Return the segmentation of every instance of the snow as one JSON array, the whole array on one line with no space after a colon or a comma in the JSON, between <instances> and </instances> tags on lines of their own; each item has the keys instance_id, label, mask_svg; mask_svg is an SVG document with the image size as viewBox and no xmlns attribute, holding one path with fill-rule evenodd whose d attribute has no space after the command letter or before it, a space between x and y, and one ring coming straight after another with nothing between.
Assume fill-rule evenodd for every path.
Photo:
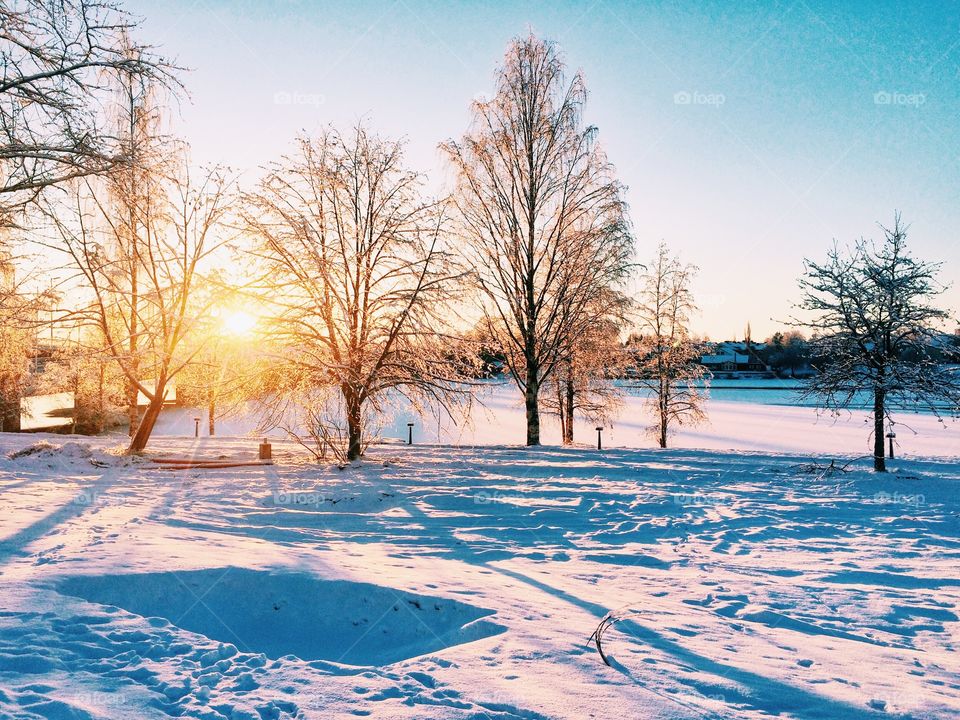
<instances>
[{"instance_id":1,"label":"snow","mask_svg":"<svg viewBox=\"0 0 960 720\"><path fill-rule=\"evenodd\" d=\"M960 678L956 656L960 591L957 429L924 415L908 418L918 434L897 429L905 453L885 476L871 474L866 459L830 471L829 458L843 455L842 465L867 451L864 418L819 419L807 409L711 403L712 425L680 433L677 449L653 450L641 431L646 422L631 406L605 435L610 449L516 446L522 421L512 396L493 393L455 444L428 445L430 422L418 421L413 447L397 441L374 446L365 462L342 470L310 464L290 442L274 443L275 466L177 471L115 454L120 437L71 438L49 435L0 435L0 718L428 718L799 718L960 717ZM171 412L151 446L154 454L252 459L257 441L237 435L194 440ZM602 636L607 667L588 638L610 612L616 621ZM399 412L385 431L404 438L406 417ZM577 432L585 442L596 437L588 425Z\"/></svg>"}]
</instances>

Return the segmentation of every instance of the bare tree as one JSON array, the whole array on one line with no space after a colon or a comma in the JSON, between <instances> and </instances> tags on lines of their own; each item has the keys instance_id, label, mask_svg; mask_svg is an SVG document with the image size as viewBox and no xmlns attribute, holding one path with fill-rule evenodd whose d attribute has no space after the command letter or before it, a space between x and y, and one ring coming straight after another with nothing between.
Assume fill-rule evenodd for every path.
<instances>
[{"instance_id":1,"label":"bare tree","mask_svg":"<svg viewBox=\"0 0 960 720\"><path fill-rule=\"evenodd\" d=\"M556 45L531 36L513 41L497 74L495 97L474 103L472 129L459 141L443 145L458 174L457 202L466 256L483 299L483 311L504 352L512 378L525 397L527 445L540 444L540 389L562 358L565 339L574 337L573 326L585 318L592 300L626 276L633 243L627 225L621 185L615 179L613 169L596 142L597 128L581 123L587 89L579 72L567 83L564 65Z\"/></svg>"},{"instance_id":2,"label":"bare tree","mask_svg":"<svg viewBox=\"0 0 960 720\"><path fill-rule=\"evenodd\" d=\"M637 314L641 336L639 361L637 365L637 386L649 393L649 404L655 411L657 423L652 429L661 448L666 448L671 425L698 424L706 418L703 406L704 392L699 386L705 379L706 373L699 361L704 347L691 336L689 325L691 316L697 309L689 286L697 268L681 263L662 242L655 258L642 275Z\"/></svg>"},{"instance_id":3,"label":"bare tree","mask_svg":"<svg viewBox=\"0 0 960 720\"><path fill-rule=\"evenodd\" d=\"M139 213L139 233L129 237L120 229L129 209L122 203L110 203L113 195L84 180L72 195L72 213L60 203L47 205L46 215L56 234L50 248L65 250L92 302L64 313L64 317L81 325L92 325L100 331L106 350L119 367L127 383L147 399L147 406L132 435L128 451L132 453L143 451L167 398L170 383L193 357L181 355L182 342L208 308L192 305L190 300L205 266L225 241L220 232L225 214L230 210L231 179L218 168L203 172L196 180L184 160L178 172L152 185L150 212Z\"/></svg>"},{"instance_id":4,"label":"bare tree","mask_svg":"<svg viewBox=\"0 0 960 720\"><path fill-rule=\"evenodd\" d=\"M571 332L564 341L558 366L545 383L542 404L546 411L559 417L563 444L574 443L574 422L576 415L593 422L606 422L618 412L622 405L623 389L614 381L625 373L632 359L620 338L630 306L630 299L618 292L610 291L600 295L597 301L589 304L580 322L571 323Z\"/></svg>"},{"instance_id":5,"label":"bare tree","mask_svg":"<svg viewBox=\"0 0 960 720\"><path fill-rule=\"evenodd\" d=\"M243 366L245 349L237 342L227 342L220 338L211 341L202 341L203 347L183 369L177 380L177 403L187 407L197 407L206 411L208 435L212 437L216 434L217 422L240 412L251 395L248 391L253 387L252 379Z\"/></svg>"},{"instance_id":6,"label":"bare tree","mask_svg":"<svg viewBox=\"0 0 960 720\"><path fill-rule=\"evenodd\" d=\"M936 281L941 264L924 262L913 257L906 248L906 228L896 212L892 229L881 226L885 239L878 244L861 240L848 249L831 248L824 263L805 260L805 273L799 282L803 295L800 308L811 313L811 320L795 322L818 332L811 342L820 372L806 384L804 395L816 399L822 407L835 412L853 405L861 393L869 393L872 402L874 470L886 471L884 452L884 421L891 421L891 406L896 404L925 408L938 416L960 414L960 370L937 359L935 345L944 323L951 319L950 313L931 304L934 298L946 289Z\"/></svg>"},{"instance_id":7,"label":"bare tree","mask_svg":"<svg viewBox=\"0 0 960 720\"><path fill-rule=\"evenodd\" d=\"M167 207L164 182L173 169L170 158L182 157L183 147L179 148L162 131L163 116L161 94L163 88L139 75L121 72L116 79L115 101L111 109L116 128L117 146L124 159L104 176L104 181L91 196L97 203L101 216L109 230L115 265L114 273L124 278L126 294L114 310L123 325L125 355L129 364L125 390L129 433L132 438L140 425L140 390L137 384L140 373L138 366L141 355L141 314L148 305L144 294L149 291L142 270L145 263L151 263L150 254L151 236L162 222Z\"/></svg>"},{"instance_id":8,"label":"bare tree","mask_svg":"<svg viewBox=\"0 0 960 720\"><path fill-rule=\"evenodd\" d=\"M193 295L195 306L205 310L199 313L194 332L183 342L182 355L191 358L177 377L177 402L181 405L206 409L208 434L212 437L216 434L216 422L242 411L257 392L258 359L261 355L259 347L262 338L256 326L258 318L240 309L250 300L242 288L232 287L230 279L218 272L211 272Z\"/></svg>"},{"instance_id":9,"label":"bare tree","mask_svg":"<svg viewBox=\"0 0 960 720\"><path fill-rule=\"evenodd\" d=\"M809 343L802 332L794 330L785 333L777 332L765 342L765 346L760 357L766 363L780 376L789 371L791 377L796 377L797 370L809 365L810 357Z\"/></svg>"},{"instance_id":10,"label":"bare tree","mask_svg":"<svg viewBox=\"0 0 960 720\"><path fill-rule=\"evenodd\" d=\"M457 400L458 356L452 339L442 335L450 320L449 309L458 276L441 244L445 206L421 199L422 176L403 167L403 144L378 138L359 125L346 137L331 129L315 138L301 138L298 153L273 166L257 192L247 196L248 227L259 238L268 273L264 279L265 301L275 309L268 323L284 371L273 394L272 422L278 427L290 397L298 397L306 429L321 447L347 445L343 456L350 461L362 456L366 418L394 395L404 395L416 404L433 400L445 408ZM337 423L345 414L345 429Z\"/></svg>"},{"instance_id":11,"label":"bare tree","mask_svg":"<svg viewBox=\"0 0 960 720\"><path fill-rule=\"evenodd\" d=\"M76 178L103 173L128 159L123 148L118 145L106 110L112 100L112 82L119 74L150 80L171 87L179 87L174 66L153 54L149 48L131 41L138 24L112 3L95 0L9 0L0 4L0 168L0 224L10 224L14 212L33 200L43 188Z\"/></svg>"}]
</instances>

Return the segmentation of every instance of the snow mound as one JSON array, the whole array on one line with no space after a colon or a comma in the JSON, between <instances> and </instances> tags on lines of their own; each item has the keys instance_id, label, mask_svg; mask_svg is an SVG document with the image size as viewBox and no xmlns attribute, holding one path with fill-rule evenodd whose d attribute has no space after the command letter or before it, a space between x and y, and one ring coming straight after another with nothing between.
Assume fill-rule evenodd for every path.
<instances>
[{"instance_id":1,"label":"snow mound","mask_svg":"<svg viewBox=\"0 0 960 720\"><path fill-rule=\"evenodd\" d=\"M57 445L46 440L42 440L10 453L7 458L14 460L25 458L49 459L54 458L90 459L94 455L90 446L73 441L66 442L61 445Z\"/></svg>"},{"instance_id":2,"label":"snow mound","mask_svg":"<svg viewBox=\"0 0 960 720\"><path fill-rule=\"evenodd\" d=\"M8 453L7 458L12 461L19 462L28 462L44 464L51 468L81 465L91 465L97 467L106 467L116 464L119 458L96 451L88 444L72 441L68 441L58 445L47 440L42 440Z\"/></svg>"},{"instance_id":3,"label":"snow mound","mask_svg":"<svg viewBox=\"0 0 960 720\"><path fill-rule=\"evenodd\" d=\"M163 618L181 628L229 645L277 659L291 655L306 661L323 660L362 666L389 664L503 632L505 628L485 618L494 612L450 599L413 594L378 585L342 580L323 580L307 574L228 567L182 572L68 577L59 585L59 591L96 603L116 606L141 616ZM201 658L201 663L216 664L223 656Z\"/></svg>"}]
</instances>

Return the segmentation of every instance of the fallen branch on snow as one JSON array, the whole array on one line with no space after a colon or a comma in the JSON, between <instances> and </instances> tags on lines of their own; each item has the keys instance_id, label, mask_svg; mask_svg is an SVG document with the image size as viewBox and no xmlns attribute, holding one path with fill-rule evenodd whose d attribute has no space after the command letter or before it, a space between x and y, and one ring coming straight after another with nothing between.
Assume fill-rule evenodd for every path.
<instances>
[{"instance_id":1,"label":"fallen branch on snow","mask_svg":"<svg viewBox=\"0 0 960 720\"><path fill-rule=\"evenodd\" d=\"M798 474L816 475L819 480L839 474L850 472L850 466L859 460L874 457L871 455L865 455L856 457L848 461L841 466L836 459L831 459L829 464L825 465L815 462L805 463L793 466L789 469Z\"/></svg>"}]
</instances>

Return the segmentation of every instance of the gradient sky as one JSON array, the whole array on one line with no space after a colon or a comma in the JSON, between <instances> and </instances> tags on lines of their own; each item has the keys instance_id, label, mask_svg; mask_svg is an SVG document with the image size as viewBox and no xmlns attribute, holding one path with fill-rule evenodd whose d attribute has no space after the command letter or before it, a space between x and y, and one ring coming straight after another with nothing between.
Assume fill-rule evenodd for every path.
<instances>
[{"instance_id":1,"label":"gradient sky","mask_svg":"<svg viewBox=\"0 0 960 720\"><path fill-rule=\"evenodd\" d=\"M701 268L696 288L703 311L695 327L715 339L740 336L749 320L755 340L766 336L790 315L803 256L822 257L831 241L880 236L876 221L891 222L896 208L911 225L910 244L918 257L946 261L942 279L955 285L943 299L946 306L960 309L960 97L960 3L853 2L689 3L541 2L365 2L128 0L124 6L145 19L140 37L193 70L184 77L191 96L180 108L175 129L192 143L195 161L221 161L241 170L252 170L289 150L296 134L331 122L343 127L364 117L380 134L408 137L408 164L431 174L437 189L448 179L436 144L465 131L471 98L492 93L492 73L510 39L528 29L560 43L570 68L583 70L590 93L585 119L600 128L600 140L627 186L640 259L650 257L661 239Z\"/></svg>"}]
</instances>

